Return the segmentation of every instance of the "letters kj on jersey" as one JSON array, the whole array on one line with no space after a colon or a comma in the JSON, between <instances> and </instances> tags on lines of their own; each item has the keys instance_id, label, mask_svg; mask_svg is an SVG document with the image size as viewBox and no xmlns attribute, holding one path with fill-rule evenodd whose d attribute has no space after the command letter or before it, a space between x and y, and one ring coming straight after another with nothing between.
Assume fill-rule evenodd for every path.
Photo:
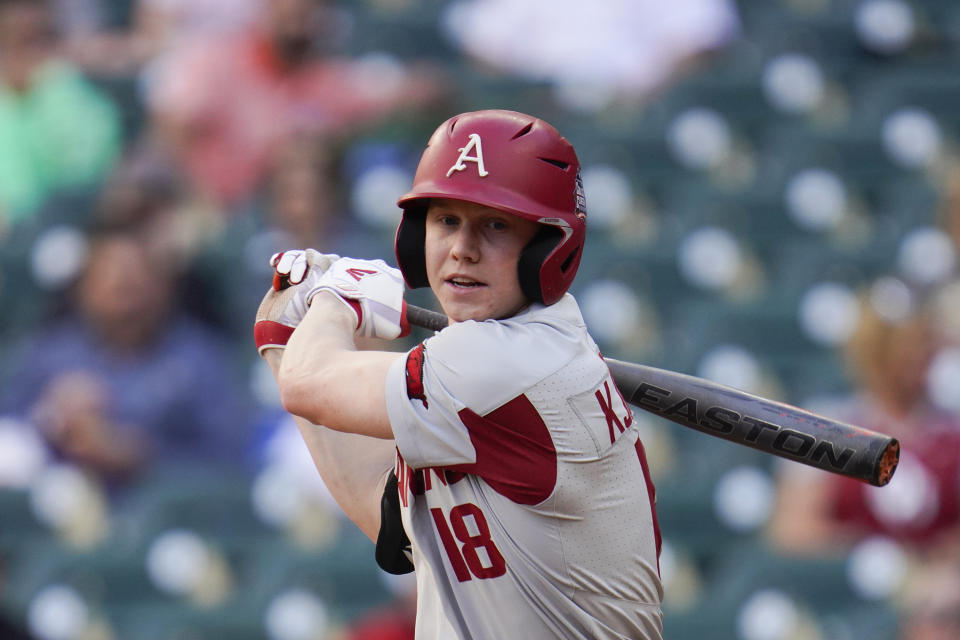
<instances>
[{"instance_id":1,"label":"letters kj on jersey","mask_svg":"<svg viewBox=\"0 0 960 640\"><path fill-rule=\"evenodd\" d=\"M607 374L594 389L569 398L571 405L586 425L599 453L616 442L633 424L633 414L611 377Z\"/></svg>"},{"instance_id":2,"label":"letters kj on jersey","mask_svg":"<svg viewBox=\"0 0 960 640\"><path fill-rule=\"evenodd\" d=\"M460 154L456 162L451 166L446 175L449 178L454 171L464 171L467 167L465 162L471 162L476 163L479 177L485 177L490 174L485 169L483 157L481 138L478 134L474 133L469 134L469 140L465 146L458 149ZM474 156L469 155L472 150L476 150Z\"/></svg>"}]
</instances>

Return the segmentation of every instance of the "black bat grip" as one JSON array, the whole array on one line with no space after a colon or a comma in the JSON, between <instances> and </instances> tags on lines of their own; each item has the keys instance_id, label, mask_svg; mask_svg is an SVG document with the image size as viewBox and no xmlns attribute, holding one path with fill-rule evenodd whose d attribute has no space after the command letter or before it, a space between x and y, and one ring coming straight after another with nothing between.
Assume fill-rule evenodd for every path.
<instances>
[{"instance_id":1,"label":"black bat grip","mask_svg":"<svg viewBox=\"0 0 960 640\"><path fill-rule=\"evenodd\" d=\"M430 330L439 331L448 326L449 320L444 314L412 305L407 304L405 313L409 324Z\"/></svg>"}]
</instances>

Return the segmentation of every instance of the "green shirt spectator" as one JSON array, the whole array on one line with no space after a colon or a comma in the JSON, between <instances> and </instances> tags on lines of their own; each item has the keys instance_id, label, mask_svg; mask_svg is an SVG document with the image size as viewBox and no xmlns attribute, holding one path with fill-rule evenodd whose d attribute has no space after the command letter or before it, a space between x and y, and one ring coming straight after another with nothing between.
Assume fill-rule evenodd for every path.
<instances>
[{"instance_id":1,"label":"green shirt spectator","mask_svg":"<svg viewBox=\"0 0 960 640\"><path fill-rule=\"evenodd\" d=\"M99 91L76 69L58 57L56 36L52 29L47 2L34 0L0 0L0 228L26 219L40 206L47 195L60 188L95 184L113 165L120 151L121 133L119 113L108 97Z\"/></svg>"},{"instance_id":2,"label":"green shirt spectator","mask_svg":"<svg viewBox=\"0 0 960 640\"><path fill-rule=\"evenodd\" d=\"M110 101L83 78L79 72L63 64L51 62L38 69L30 86L25 93L16 92L5 86L0 86L0 208L7 223L15 224L31 214L51 191L61 187L82 186L99 180L112 166L118 154L120 143L120 127L118 113Z\"/></svg>"}]
</instances>

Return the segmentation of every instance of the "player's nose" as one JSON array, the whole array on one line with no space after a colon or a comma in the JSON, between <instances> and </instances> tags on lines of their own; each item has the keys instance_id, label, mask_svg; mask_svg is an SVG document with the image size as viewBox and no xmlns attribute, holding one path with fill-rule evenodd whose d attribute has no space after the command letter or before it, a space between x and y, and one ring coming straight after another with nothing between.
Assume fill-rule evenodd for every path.
<instances>
[{"instance_id":1,"label":"player's nose","mask_svg":"<svg viewBox=\"0 0 960 640\"><path fill-rule=\"evenodd\" d=\"M452 239L451 250L451 254L455 259L476 262L480 257L480 240L478 230L472 225L468 224L464 224L457 230Z\"/></svg>"}]
</instances>

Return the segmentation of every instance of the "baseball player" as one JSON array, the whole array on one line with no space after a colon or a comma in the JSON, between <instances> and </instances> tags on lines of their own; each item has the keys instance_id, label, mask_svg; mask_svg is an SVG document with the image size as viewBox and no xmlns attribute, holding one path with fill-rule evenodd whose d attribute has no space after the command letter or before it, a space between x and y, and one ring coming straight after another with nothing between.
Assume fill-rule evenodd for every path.
<instances>
[{"instance_id":1,"label":"baseball player","mask_svg":"<svg viewBox=\"0 0 960 640\"><path fill-rule=\"evenodd\" d=\"M654 508L654 490L634 421L583 321L577 302L567 291L578 269L585 238L586 210L577 157L571 145L547 122L519 113L491 109L454 116L435 130L421 159L411 191L398 200L404 212L395 238L399 271L380 261L354 260L310 251L289 251L274 257L276 289L265 297L255 330L259 349L276 372L284 407L296 416L322 476L346 512L377 544L377 560L390 571L403 571L408 557L401 552L408 536L418 586L417 639L661 639L661 587L658 564L660 538ZM405 282L410 287L430 286L451 324L405 354L355 350L355 336L394 338L405 332L402 296Z\"/></svg>"}]
</instances>

